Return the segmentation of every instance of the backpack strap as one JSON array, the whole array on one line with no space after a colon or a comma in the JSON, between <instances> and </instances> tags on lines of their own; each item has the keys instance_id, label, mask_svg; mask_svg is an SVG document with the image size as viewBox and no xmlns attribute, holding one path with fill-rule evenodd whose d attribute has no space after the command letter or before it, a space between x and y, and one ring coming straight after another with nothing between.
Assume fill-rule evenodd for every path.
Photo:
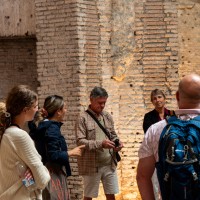
<instances>
[{"instance_id":1,"label":"backpack strap","mask_svg":"<svg viewBox=\"0 0 200 200\"><path fill-rule=\"evenodd\" d=\"M160 141L167 133L168 135L169 129L170 131L170 126L178 119L176 115L171 115L173 116L168 116L170 117L166 118L166 122L167 124L164 128L160 136Z\"/></svg>"},{"instance_id":2,"label":"backpack strap","mask_svg":"<svg viewBox=\"0 0 200 200\"><path fill-rule=\"evenodd\" d=\"M158 148L158 156L159 162L161 158L162 160L162 153L164 149L163 150L163 146L166 146L162 144L164 143L162 142L166 142L162 139L166 136L164 135L167 135L171 127L172 126L170 126L167 124L162 131L159 139Z\"/></svg>"},{"instance_id":3,"label":"backpack strap","mask_svg":"<svg viewBox=\"0 0 200 200\"><path fill-rule=\"evenodd\" d=\"M170 115L172 116L168 116L167 120L166 118L167 123L172 123L172 122L177 120L178 119L176 115Z\"/></svg>"},{"instance_id":4,"label":"backpack strap","mask_svg":"<svg viewBox=\"0 0 200 200\"><path fill-rule=\"evenodd\" d=\"M168 133L171 127L171 126L175 125L176 126L183 127L191 125L194 127L193 130L196 128L197 129L199 129L199 134L200 132L200 115L199 115L196 117L188 121L185 121L178 119L179 118L175 115L171 115L173 116L168 117L168 119L166 119L167 124L164 128L160 136L159 143L159 151L157 152L162 152L162 149L160 148L161 144L162 140ZM200 133L199 136L194 138L196 138L200 143ZM200 148L199 146L199 150L200 152Z\"/></svg>"},{"instance_id":5,"label":"backpack strap","mask_svg":"<svg viewBox=\"0 0 200 200\"><path fill-rule=\"evenodd\" d=\"M193 136L197 141L199 144L200 142L200 115L198 115L198 116L194 118L187 121L184 121L177 118L175 119L174 117L170 117L170 119L168 121L168 126L172 125L173 127L173 125L178 126L184 129L189 127L189 128L188 132L189 131L191 135L188 139L192 141L193 140ZM199 153L200 151L200 146L197 146L198 150ZM168 133L166 131L165 135L163 133L163 137ZM178 132L177 133L178 135Z\"/></svg>"},{"instance_id":6,"label":"backpack strap","mask_svg":"<svg viewBox=\"0 0 200 200\"><path fill-rule=\"evenodd\" d=\"M168 119L172 117L173 116L175 116L175 111L173 110L169 110L169 112L165 119L168 124Z\"/></svg>"}]
</instances>

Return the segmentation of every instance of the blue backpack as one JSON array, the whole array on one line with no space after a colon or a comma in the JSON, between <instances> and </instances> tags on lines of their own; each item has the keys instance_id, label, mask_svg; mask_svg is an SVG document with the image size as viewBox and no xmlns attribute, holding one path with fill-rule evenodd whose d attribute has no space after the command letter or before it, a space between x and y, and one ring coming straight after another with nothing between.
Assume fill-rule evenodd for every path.
<instances>
[{"instance_id":1,"label":"blue backpack","mask_svg":"<svg viewBox=\"0 0 200 200\"><path fill-rule=\"evenodd\" d=\"M158 150L159 160L156 164L157 174L161 192L162 198L164 200L200 200L200 115L194 118L187 121L180 120L175 116L171 116L167 121L167 125L163 130L160 137Z\"/></svg>"}]
</instances>

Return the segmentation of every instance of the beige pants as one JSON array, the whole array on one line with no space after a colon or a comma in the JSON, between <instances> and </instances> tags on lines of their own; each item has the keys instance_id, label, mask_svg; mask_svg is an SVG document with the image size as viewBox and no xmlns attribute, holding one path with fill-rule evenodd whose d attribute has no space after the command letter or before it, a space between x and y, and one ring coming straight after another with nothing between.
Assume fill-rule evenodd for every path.
<instances>
[{"instance_id":1,"label":"beige pants","mask_svg":"<svg viewBox=\"0 0 200 200\"><path fill-rule=\"evenodd\" d=\"M84 191L84 196L87 197L94 198L98 197L99 188L100 182L101 181L103 185L105 195L106 194L117 194L119 191L117 175L116 170L114 171L112 170L110 165L106 166L100 167L98 169L98 173L94 174L95 175L88 176L84 175L83 177Z\"/></svg>"}]
</instances>

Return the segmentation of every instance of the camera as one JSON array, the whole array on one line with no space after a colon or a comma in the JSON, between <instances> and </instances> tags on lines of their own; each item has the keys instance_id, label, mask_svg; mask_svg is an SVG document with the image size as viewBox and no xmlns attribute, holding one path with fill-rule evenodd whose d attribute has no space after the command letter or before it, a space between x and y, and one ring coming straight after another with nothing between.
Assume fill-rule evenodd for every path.
<instances>
[{"instance_id":1,"label":"camera","mask_svg":"<svg viewBox=\"0 0 200 200\"><path fill-rule=\"evenodd\" d=\"M114 141L115 145L115 147L119 147L120 146L119 139L115 139Z\"/></svg>"}]
</instances>

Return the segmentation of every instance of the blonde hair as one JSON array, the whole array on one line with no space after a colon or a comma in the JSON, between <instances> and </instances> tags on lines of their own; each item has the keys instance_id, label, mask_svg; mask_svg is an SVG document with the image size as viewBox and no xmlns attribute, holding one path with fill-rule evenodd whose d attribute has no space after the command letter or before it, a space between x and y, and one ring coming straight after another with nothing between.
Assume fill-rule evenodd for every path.
<instances>
[{"instance_id":1,"label":"blonde hair","mask_svg":"<svg viewBox=\"0 0 200 200\"><path fill-rule=\"evenodd\" d=\"M6 106L5 102L0 102L0 114L2 112L6 112Z\"/></svg>"},{"instance_id":2,"label":"blonde hair","mask_svg":"<svg viewBox=\"0 0 200 200\"><path fill-rule=\"evenodd\" d=\"M151 96L150 94L151 101L152 103L154 96L158 95L162 95L164 98L165 100L166 98L166 97L163 91L158 89L155 89L151 91Z\"/></svg>"},{"instance_id":3,"label":"blonde hair","mask_svg":"<svg viewBox=\"0 0 200 200\"><path fill-rule=\"evenodd\" d=\"M62 96L54 95L53 95L46 97L46 98L44 102L43 108L39 109L39 110L36 114L34 120L35 125L38 126L39 123L46 118L48 119L54 116L57 110L62 109L64 105L64 101Z\"/></svg>"}]
</instances>

